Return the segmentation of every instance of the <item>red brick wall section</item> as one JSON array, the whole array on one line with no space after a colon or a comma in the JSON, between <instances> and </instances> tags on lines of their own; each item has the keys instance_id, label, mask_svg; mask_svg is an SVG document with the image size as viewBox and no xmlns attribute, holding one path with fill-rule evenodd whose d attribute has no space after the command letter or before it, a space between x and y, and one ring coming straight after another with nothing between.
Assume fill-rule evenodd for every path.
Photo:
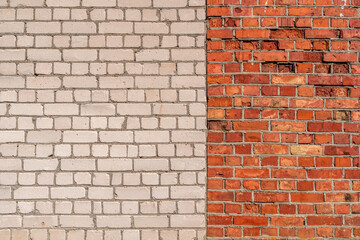
<instances>
[{"instance_id":1,"label":"red brick wall section","mask_svg":"<svg viewBox=\"0 0 360 240\"><path fill-rule=\"evenodd\" d=\"M305 238L360 238L360 206L359 201L360 179L359 159L360 127L359 99L360 95L360 68L359 59L360 39L359 0L253 0L208 0L207 16L209 28L207 33L208 107L208 239L269 239L283 237L288 239Z\"/></svg>"}]
</instances>

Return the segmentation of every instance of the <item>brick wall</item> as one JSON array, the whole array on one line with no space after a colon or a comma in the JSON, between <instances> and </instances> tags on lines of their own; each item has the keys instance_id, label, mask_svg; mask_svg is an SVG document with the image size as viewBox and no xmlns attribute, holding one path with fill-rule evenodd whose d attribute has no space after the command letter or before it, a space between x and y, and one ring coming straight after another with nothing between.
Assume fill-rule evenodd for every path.
<instances>
[{"instance_id":1,"label":"brick wall","mask_svg":"<svg viewBox=\"0 0 360 240\"><path fill-rule=\"evenodd\" d=\"M318 0L314 1L302 0L208 0L207 16L209 28L207 32L208 108L208 239L229 239L280 238L360 238L360 206L359 202L360 178L359 161L360 125L359 99L360 95L359 55L360 41L359 0Z\"/></svg>"},{"instance_id":2,"label":"brick wall","mask_svg":"<svg viewBox=\"0 0 360 240\"><path fill-rule=\"evenodd\" d=\"M205 145L206 115L205 71L205 2L201 0L0 0L0 225L0 240L148 240L205 239Z\"/></svg>"}]
</instances>

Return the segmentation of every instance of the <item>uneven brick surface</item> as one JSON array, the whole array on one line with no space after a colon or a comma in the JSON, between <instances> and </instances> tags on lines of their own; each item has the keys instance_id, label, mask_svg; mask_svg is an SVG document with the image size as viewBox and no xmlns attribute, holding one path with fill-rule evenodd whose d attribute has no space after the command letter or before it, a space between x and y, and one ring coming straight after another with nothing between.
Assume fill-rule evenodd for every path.
<instances>
[{"instance_id":1,"label":"uneven brick surface","mask_svg":"<svg viewBox=\"0 0 360 240\"><path fill-rule=\"evenodd\" d=\"M359 55L360 43L359 0L318 0L314 1L300 0L277 1L269 0L208 0L207 14L209 28L207 32L208 108L208 220L208 239L292 239L303 238L329 239L360 238L359 198L360 182L359 157L360 129L359 100L360 94Z\"/></svg>"},{"instance_id":2,"label":"uneven brick surface","mask_svg":"<svg viewBox=\"0 0 360 240\"><path fill-rule=\"evenodd\" d=\"M205 20L205 0L0 0L0 240L148 240L205 239L205 186L206 178L205 143L206 139Z\"/></svg>"}]
</instances>

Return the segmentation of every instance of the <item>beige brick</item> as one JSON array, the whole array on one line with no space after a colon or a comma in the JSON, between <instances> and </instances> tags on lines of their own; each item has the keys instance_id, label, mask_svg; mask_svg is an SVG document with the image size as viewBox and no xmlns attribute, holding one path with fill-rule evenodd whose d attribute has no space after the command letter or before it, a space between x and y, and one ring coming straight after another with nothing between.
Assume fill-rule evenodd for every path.
<instances>
[{"instance_id":1,"label":"beige brick","mask_svg":"<svg viewBox=\"0 0 360 240\"><path fill-rule=\"evenodd\" d=\"M166 23L152 23L142 22L140 23L135 23L135 33L146 34L166 34L169 32L169 28Z\"/></svg>"},{"instance_id":2,"label":"beige brick","mask_svg":"<svg viewBox=\"0 0 360 240\"><path fill-rule=\"evenodd\" d=\"M87 143L96 142L97 140L98 135L96 131L64 131L63 136L63 142L80 143Z\"/></svg>"},{"instance_id":3,"label":"beige brick","mask_svg":"<svg viewBox=\"0 0 360 240\"><path fill-rule=\"evenodd\" d=\"M174 34L204 34L205 32L205 24L201 22L177 22L171 24L171 33Z\"/></svg>"},{"instance_id":4,"label":"beige brick","mask_svg":"<svg viewBox=\"0 0 360 240\"><path fill-rule=\"evenodd\" d=\"M1 131L0 138L0 143L7 142L5 143L16 142L24 142L25 138L25 133L22 131Z\"/></svg>"},{"instance_id":5,"label":"beige brick","mask_svg":"<svg viewBox=\"0 0 360 240\"><path fill-rule=\"evenodd\" d=\"M0 61L18 61L25 60L25 50L23 49L1 49L0 52Z\"/></svg>"},{"instance_id":6,"label":"beige brick","mask_svg":"<svg viewBox=\"0 0 360 240\"><path fill-rule=\"evenodd\" d=\"M172 131L171 136L172 143L173 142L205 142L205 137L206 139L205 132L201 131Z\"/></svg>"},{"instance_id":7,"label":"beige brick","mask_svg":"<svg viewBox=\"0 0 360 240\"><path fill-rule=\"evenodd\" d=\"M56 170L59 164L58 160L56 159L25 159L23 160L24 164L24 170L27 171L52 171Z\"/></svg>"},{"instance_id":8,"label":"beige brick","mask_svg":"<svg viewBox=\"0 0 360 240\"><path fill-rule=\"evenodd\" d=\"M97 104L91 103L93 104L87 104L81 105L81 115L84 116L104 116L115 115L115 105L113 104Z\"/></svg>"},{"instance_id":9,"label":"beige brick","mask_svg":"<svg viewBox=\"0 0 360 240\"><path fill-rule=\"evenodd\" d=\"M21 227L22 223L22 218L21 216L11 215L0 215L0 228L17 228Z\"/></svg>"},{"instance_id":10,"label":"beige brick","mask_svg":"<svg viewBox=\"0 0 360 240\"><path fill-rule=\"evenodd\" d=\"M21 170L21 165L22 167L21 160L19 159L11 159L1 158L0 161L0 170L3 171L8 171ZM3 134L3 132L7 133L6 131L2 131Z\"/></svg>"},{"instance_id":11,"label":"beige brick","mask_svg":"<svg viewBox=\"0 0 360 240\"><path fill-rule=\"evenodd\" d=\"M134 77L120 76L118 77L100 77L99 82L99 83L100 88L112 88L116 89L123 88L130 88L134 86Z\"/></svg>"},{"instance_id":12,"label":"beige brick","mask_svg":"<svg viewBox=\"0 0 360 240\"><path fill-rule=\"evenodd\" d=\"M28 59L32 61L60 61L61 59L61 53L59 50L55 49L28 49L27 53L28 55Z\"/></svg>"},{"instance_id":13,"label":"beige brick","mask_svg":"<svg viewBox=\"0 0 360 240\"><path fill-rule=\"evenodd\" d=\"M137 103L131 104L123 103L119 103L121 104L117 104L117 113L121 115L150 115L151 113L151 105L149 104Z\"/></svg>"},{"instance_id":14,"label":"beige brick","mask_svg":"<svg viewBox=\"0 0 360 240\"><path fill-rule=\"evenodd\" d=\"M128 61L134 60L134 54L133 50L127 49L101 49L100 51L100 55L99 57L101 61L117 61L130 60Z\"/></svg>"},{"instance_id":15,"label":"beige brick","mask_svg":"<svg viewBox=\"0 0 360 240\"><path fill-rule=\"evenodd\" d=\"M113 192L113 188L109 187L90 187L88 190L88 198L91 199L113 199L114 196Z\"/></svg>"},{"instance_id":16,"label":"beige brick","mask_svg":"<svg viewBox=\"0 0 360 240\"><path fill-rule=\"evenodd\" d=\"M30 1L24 0L10 0L10 6L13 7L19 7L17 6L26 7L24 6L29 7L41 7L43 5L44 1L45 0L34 0Z\"/></svg>"},{"instance_id":17,"label":"beige brick","mask_svg":"<svg viewBox=\"0 0 360 240\"><path fill-rule=\"evenodd\" d=\"M51 89L56 88L54 89L60 88L61 84L61 80L57 77L45 76L47 77L28 77L26 81L26 87L30 89Z\"/></svg>"},{"instance_id":18,"label":"beige brick","mask_svg":"<svg viewBox=\"0 0 360 240\"><path fill-rule=\"evenodd\" d=\"M163 104L154 104L153 106L153 110L154 114L165 115L186 115L186 104L179 104L165 103Z\"/></svg>"},{"instance_id":19,"label":"beige brick","mask_svg":"<svg viewBox=\"0 0 360 240\"><path fill-rule=\"evenodd\" d=\"M24 216L23 222L23 226L29 228L49 228L58 226L57 216L48 216L44 215L42 216Z\"/></svg>"},{"instance_id":20,"label":"beige brick","mask_svg":"<svg viewBox=\"0 0 360 240\"><path fill-rule=\"evenodd\" d=\"M104 0L100 2L96 0L84 0L82 3L83 6L100 7L115 7L117 4L117 0Z\"/></svg>"},{"instance_id":21,"label":"beige brick","mask_svg":"<svg viewBox=\"0 0 360 240\"><path fill-rule=\"evenodd\" d=\"M170 217L170 226L172 227L195 228L204 227L205 225L205 216L203 215L173 215L171 216Z\"/></svg>"},{"instance_id":22,"label":"beige brick","mask_svg":"<svg viewBox=\"0 0 360 240\"><path fill-rule=\"evenodd\" d=\"M60 225L65 228L85 228L94 227L94 225L93 218L89 216L78 216L74 215L70 216L69 216L64 215L60 216Z\"/></svg>"},{"instance_id":23,"label":"beige brick","mask_svg":"<svg viewBox=\"0 0 360 240\"><path fill-rule=\"evenodd\" d=\"M163 8L168 8L185 7L187 4L187 0L154 0L154 7Z\"/></svg>"},{"instance_id":24,"label":"beige brick","mask_svg":"<svg viewBox=\"0 0 360 240\"><path fill-rule=\"evenodd\" d=\"M193 76L189 77L181 76L174 76L172 77L171 78L171 86L174 88L202 88L205 86L206 82L205 83L205 78L200 76Z\"/></svg>"},{"instance_id":25,"label":"beige brick","mask_svg":"<svg viewBox=\"0 0 360 240\"><path fill-rule=\"evenodd\" d=\"M125 7L129 8L133 7L137 8L138 7L150 7L152 3L151 4L151 0L139 0L135 1L131 0L118 0L118 6L121 7Z\"/></svg>"},{"instance_id":26,"label":"beige brick","mask_svg":"<svg viewBox=\"0 0 360 240\"><path fill-rule=\"evenodd\" d=\"M72 115L78 115L79 113L79 106L76 104L60 104L56 103L58 104L45 104L44 107L44 111L45 115L67 115L65 116Z\"/></svg>"},{"instance_id":27,"label":"beige brick","mask_svg":"<svg viewBox=\"0 0 360 240\"><path fill-rule=\"evenodd\" d=\"M141 131L136 131L135 134L135 142L140 143L153 143L168 142L169 140L169 132L167 131L147 131L143 130Z\"/></svg>"},{"instance_id":28,"label":"beige brick","mask_svg":"<svg viewBox=\"0 0 360 240\"><path fill-rule=\"evenodd\" d=\"M96 33L96 27L95 23L91 22L64 22L62 25L62 29L63 33L69 33L84 34L89 33L87 34Z\"/></svg>"},{"instance_id":29,"label":"beige brick","mask_svg":"<svg viewBox=\"0 0 360 240\"><path fill-rule=\"evenodd\" d=\"M117 199L136 200L141 200L150 199L150 188L144 187L118 187L116 188L115 189L115 194L116 194L115 198Z\"/></svg>"},{"instance_id":30,"label":"beige brick","mask_svg":"<svg viewBox=\"0 0 360 240\"><path fill-rule=\"evenodd\" d=\"M134 224L136 228L165 228L169 226L169 220L167 216L135 216L134 219Z\"/></svg>"},{"instance_id":31,"label":"beige brick","mask_svg":"<svg viewBox=\"0 0 360 240\"><path fill-rule=\"evenodd\" d=\"M62 159L61 162L61 170L70 171L88 171L95 170L95 165L96 163L94 159Z\"/></svg>"},{"instance_id":32,"label":"beige brick","mask_svg":"<svg viewBox=\"0 0 360 240\"><path fill-rule=\"evenodd\" d=\"M27 28L27 33L40 33L47 34L60 33L60 30L61 26L59 22L28 22L26 26Z\"/></svg>"},{"instance_id":33,"label":"beige brick","mask_svg":"<svg viewBox=\"0 0 360 240\"><path fill-rule=\"evenodd\" d=\"M133 31L133 23L129 22L102 22L104 23L99 23L99 33L132 33Z\"/></svg>"},{"instance_id":34,"label":"beige brick","mask_svg":"<svg viewBox=\"0 0 360 240\"><path fill-rule=\"evenodd\" d=\"M172 186L171 189L171 198L174 199L203 199L204 197L205 192L205 188L200 186Z\"/></svg>"},{"instance_id":35,"label":"beige brick","mask_svg":"<svg viewBox=\"0 0 360 240\"><path fill-rule=\"evenodd\" d=\"M75 7L80 6L80 0L46 0L46 5L50 7Z\"/></svg>"},{"instance_id":36,"label":"beige brick","mask_svg":"<svg viewBox=\"0 0 360 240\"><path fill-rule=\"evenodd\" d=\"M46 187L20 187L15 190L14 191L14 199L24 199L22 200L29 199L47 199L49 196L49 189Z\"/></svg>"},{"instance_id":37,"label":"beige brick","mask_svg":"<svg viewBox=\"0 0 360 240\"><path fill-rule=\"evenodd\" d=\"M51 188L51 198L54 199L76 199L85 197L85 188L79 187L59 187L55 188Z\"/></svg>"},{"instance_id":38,"label":"beige brick","mask_svg":"<svg viewBox=\"0 0 360 240\"><path fill-rule=\"evenodd\" d=\"M99 134L100 142L115 142L126 143L133 142L133 132L129 131L100 131Z\"/></svg>"},{"instance_id":39,"label":"beige brick","mask_svg":"<svg viewBox=\"0 0 360 240\"><path fill-rule=\"evenodd\" d=\"M132 162L132 160L130 159L99 159L97 164L98 166L98 170L101 171L129 171L133 169Z\"/></svg>"},{"instance_id":40,"label":"beige brick","mask_svg":"<svg viewBox=\"0 0 360 240\"><path fill-rule=\"evenodd\" d=\"M201 49L172 49L171 52L171 57L173 61L204 61L205 59L205 50Z\"/></svg>"},{"instance_id":41,"label":"beige brick","mask_svg":"<svg viewBox=\"0 0 360 240\"><path fill-rule=\"evenodd\" d=\"M0 22L0 33L23 33L25 29L25 27L24 23L20 22Z\"/></svg>"},{"instance_id":42,"label":"beige brick","mask_svg":"<svg viewBox=\"0 0 360 240\"><path fill-rule=\"evenodd\" d=\"M169 60L170 55L169 50L161 49L145 49L147 50L142 50L136 53L136 61L165 61Z\"/></svg>"},{"instance_id":43,"label":"beige brick","mask_svg":"<svg viewBox=\"0 0 360 240\"><path fill-rule=\"evenodd\" d=\"M34 116L39 115L43 115L43 108L41 104L10 104L9 114L12 115L32 115Z\"/></svg>"},{"instance_id":44,"label":"beige brick","mask_svg":"<svg viewBox=\"0 0 360 240\"><path fill-rule=\"evenodd\" d=\"M104 228L130 228L131 226L131 217L129 216L116 216L110 215L104 216L106 215L102 216L97 216L96 219L96 223L97 227Z\"/></svg>"},{"instance_id":45,"label":"beige brick","mask_svg":"<svg viewBox=\"0 0 360 240\"><path fill-rule=\"evenodd\" d=\"M73 49L69 50L64 50L63 53L63 57L65 61L75 62L82 61L93 61L97 59L97 52L96 50L78 49Z\"/></svg>"},{"instance_id":46,"label":"beige brick","mask_svg":"<svg viewBox=\"0 0 360 240\"><path fill-rule=\"evenodd\" d=\"M205 160L200 158L174 158L176 159L171 159L171 169L175 171L187 171L204 170L205 168Z\"/></svg>"},{"instance_id":47,"label":"beige brick","mask_svg":"<svg viewBox=\"0 0 360 240\"><path fill-rule=\"evenodd\" d=\"M56 143L60 142L61 138L61 133L60 131L46 130L43 130L39 131L32 131L28 132L27 137L27 142L34 143Z\"/></svg>"},{"instance_id":48,"label":"beige brick","mask_svg":"<svg viewBox=\"0 0 360 240\"><path fill-rule=\"evenodd\" d=\"M91 76L86 76L76 77L73 76L69 77L64 77L63 80L63 84L65 88L96 88L97 86L97 82L95 77Z\"/></svg>"}]
</instances>

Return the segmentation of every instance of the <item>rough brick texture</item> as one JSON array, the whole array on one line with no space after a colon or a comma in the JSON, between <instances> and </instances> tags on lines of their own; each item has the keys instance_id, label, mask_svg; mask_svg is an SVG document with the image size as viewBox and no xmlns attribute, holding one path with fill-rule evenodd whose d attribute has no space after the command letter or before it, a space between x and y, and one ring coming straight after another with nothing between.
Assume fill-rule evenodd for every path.
<instances>
[{"instance_id":1,"label":"rough brick texture","mask_svg":"<svg viewBox=\"0 0 360 240\"><path fill-rule=\"evenodd\" d=\"M360 238L359 198L360 182L359 158L360 126L359 98L360 94L359 55L360 43L359 0L318 0L314 1L300 0L275 1L271 0L208 0L207 14L208 18L207 44L208 122L208 239L249 239L346 238Z\"/></svg>"},{"instance_id":2,"label":"rough brick texture","mask_svg":"<svg viewBox=\"0 0 360 240\"><path fill-rule=\"evenodd\" d=\"M0 240L181 240L205 238L205 183L206 179L205 146L206 115L205 42L205 1L201 0L0 0L0 225Z\"/></svg>"}]
</instances>

